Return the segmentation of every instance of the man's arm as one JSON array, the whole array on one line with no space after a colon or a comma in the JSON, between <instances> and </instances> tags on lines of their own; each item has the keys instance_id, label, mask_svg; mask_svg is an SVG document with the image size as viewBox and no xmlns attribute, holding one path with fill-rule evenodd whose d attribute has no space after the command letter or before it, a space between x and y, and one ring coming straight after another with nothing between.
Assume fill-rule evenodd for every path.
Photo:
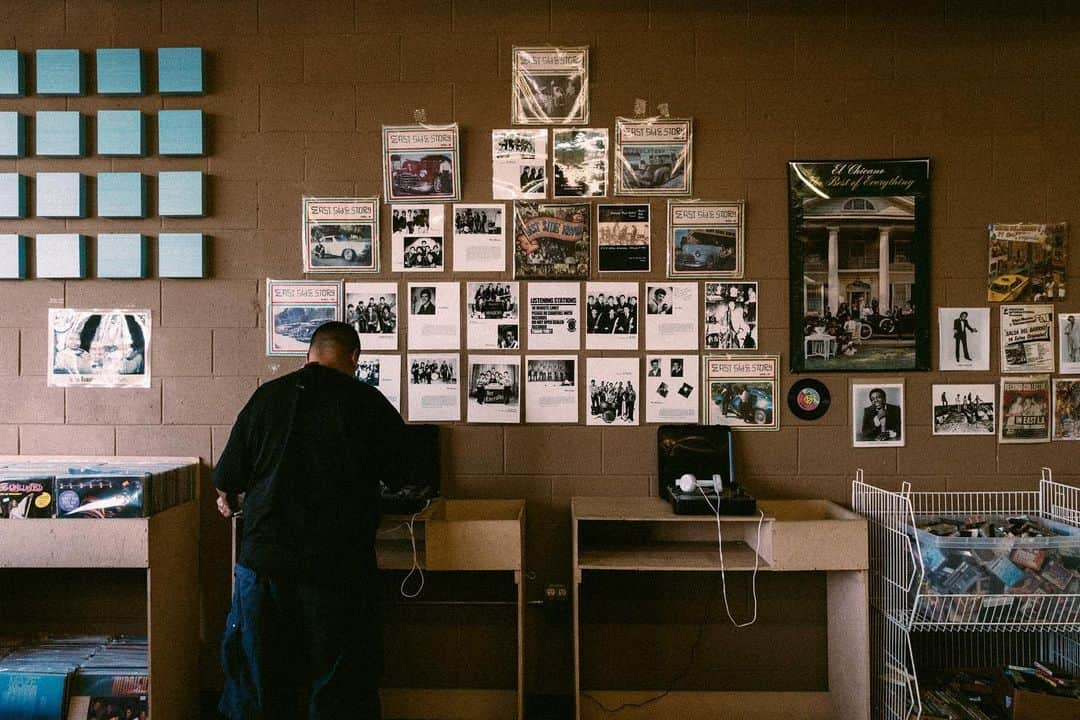
<instances>
[{"instance_id":1,"label":"man's arm","mask_svg":"<svg viewBox=\"0 0 1080 720\"><path fill-rule=\"evenodd\" d=\"M213 482L217 492L216 506L220 514L226 518L232 517L239 509L239 496L247 490L250 479L250 469L248 448L249 428L248 408L246 405L237 418L225 448L213 471Z\"/></svg>"}]
</instances>

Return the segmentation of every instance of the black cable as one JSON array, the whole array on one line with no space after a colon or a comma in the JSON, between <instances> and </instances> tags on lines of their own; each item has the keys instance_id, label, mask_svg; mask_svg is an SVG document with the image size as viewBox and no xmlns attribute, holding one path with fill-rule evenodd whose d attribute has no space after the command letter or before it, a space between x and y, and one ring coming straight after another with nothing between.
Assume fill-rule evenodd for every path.
<instances>
[{"instance_id":1,"label":"black cable","mask_svg":"<svg viewBox=\"0 0 1080 720\"><path fill-rule=\"evenodd\" d=\"M627 702L612 708L607 707L603 702L589 693L582 693L582 695L590 700L607 713L617 713L627 708L640 708L645 707L665 697L675 690L677 685L687 676L694 665L699 647L703 638L705 630L709 623L709 617L717 592L718 583L714 580L712 589L707 599L701 623L698 629L697 635L691 647L687 663L672 679L667 688L654 696L645 700L634 702Z\"/></svg>"}]
</instances>

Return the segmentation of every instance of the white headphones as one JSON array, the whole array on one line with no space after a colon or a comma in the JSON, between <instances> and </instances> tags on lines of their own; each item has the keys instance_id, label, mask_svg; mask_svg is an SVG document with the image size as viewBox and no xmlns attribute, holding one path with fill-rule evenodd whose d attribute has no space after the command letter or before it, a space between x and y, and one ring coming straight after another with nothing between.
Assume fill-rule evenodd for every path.
<instances>
[{"instance_id":1,"label":"white headphones","mask_svg":"<svg viewBox=\"0 0 1080 720\"><path fill-rule=\"evenodd\" d=\"M719 492L722 488L722 477L718 474L714 474L711 480L700 480L690 473L686 473L676 480L676 484L682 492L691 492L698 488L707 489L711 488Z\"/></svg>"}]
</instances>

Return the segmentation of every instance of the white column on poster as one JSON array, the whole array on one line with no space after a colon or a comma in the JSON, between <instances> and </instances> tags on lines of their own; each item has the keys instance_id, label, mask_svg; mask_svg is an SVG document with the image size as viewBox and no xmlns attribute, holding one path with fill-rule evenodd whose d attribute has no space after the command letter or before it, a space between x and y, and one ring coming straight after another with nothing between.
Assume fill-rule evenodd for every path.
<instances>
[{"instance_id":1,"label":"white column on poster","mask_svg":"<svg viewBox=\"0 0 1080 720\"><path fill-rule=\"evenodd\" d=\"M525 419L527 423L577 423L579 419L578 388L578 357L573 355L527 355L526 359L525 378Z\"/></svg>"},{"instance_id":2,"label":"white column on poster","mask_svg":"<svg viewBox=\"0 0 1080 720\"><path fill-rule=\"evenodd\" d=\"M645 350L697 350L699 341L698 321L699 295L699 287L697 283L689 282L650 282L645 284Z\"/></svg>"},{"instance_id":3,"label":"white column on poster","mask_svg":"<svg viewBox=\"0 0 1080 720\"><path fill-rule=\"evenodd\" d=\"M460 410L460 355L456 353L410 353L407 358L406 374L408 385L408 417L410 421L459 421L461 417Z\"/></svg>"},{"instance_id":4,"label":"white column on poster","mask_svg":"<svg viewBox=\"0 0 1080 720\"><path fill-rule=\"evenodd\" d=\"M701 404L699 365L699 357L695 354L677 355L650 355L646 357L645 397L646 423L697 423L699 419L699 408Z\"/></svg>"},{"instance_id":5,"label":"white column on poster","mask_svg":"<svg viewBox=\"0 0 1080 720\"><path fill-rule=\"evenodd\" d=\"M401 360L400 355L388 354L361 354L358 361L356 376L361 381L378 389L400 414L401 411L401 384L400 380Z\"/></svg>"},{"instance_id":6,"label":"white column on poster","mask_svg":"<svg viewBox=\"0 0 1080 720\"><path fill-rule=\"evenodd\" d=\"M456 272L504 272L506 268L506 238L505 231L506 211L505 204L454 204L453 209L453 267Z\"/></svg>"},{"instance_id":7,"label":"white column on poster","mask_svg":"<svg viewBox=\"0 0 1080 720\"><path fill-rule=\"evenodd\" d=\"M521 378L521 357L517 355L471 355L468 360L467 391L467 421L471 423L508 423L515 424L520 422Z\"/></svg>"},{"instance_id":8,"label":"white column on poster","mask_svg":"<svg viewBox=\"0 0 1080 720\"><path fill-rule=\"evenodd\" d=\"M486 349L517 350L520 346L519 311L520 299L520 284L514 280L510 282L467 282L466 287L467 345L468 349Z\"/></svg>"},{"instance_id":9,"label":"white column on poster","mask_svg":"<svg viewBox=\"0 0 1080 720\"><path fill-rule=\"evenodd\" d=\"M581 321L580 302L580 284L575 282L529 282L527 286L528 308L528 350L579 350Z\"/></svg>"},{"instance_id":10,"label":"white column on poster","mask_svg":"<svg viewBox=\"0 0 1080 720\"><path fill-rule=\"evenodd\" d=\"M444 282L442 283L408 283L409 294L406 299L409 304L409 314L407 340L409 350L460 350L460 282Z\"/></svg>"},{"instance_id":11,"label":"white column on poster","mask_svg":"<svg viewBox=\"0 0 1080 720\"><path fill-rule=\"evenodd\" d=\"M586 350L638 350L638 331L641 312L639 300L640 284L633 282L586 282L585 318L586 330Z\"/></svg>"},{"instance_id":12,"label":"white column on poster","mask_svg":"<svg viewBox=\"0 0 1080 720\"><path fill-rule=\"evenodd\" d=\"M639 425L640 358L610 358L588 357L586 387L587 425L604 426L634 426Z\"/></svg>"}]
</instances>

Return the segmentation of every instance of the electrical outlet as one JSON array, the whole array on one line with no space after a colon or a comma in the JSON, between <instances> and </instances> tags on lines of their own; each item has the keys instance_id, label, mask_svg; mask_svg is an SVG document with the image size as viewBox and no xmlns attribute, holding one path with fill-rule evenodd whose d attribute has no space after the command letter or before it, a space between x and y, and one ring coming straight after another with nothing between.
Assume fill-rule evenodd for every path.
<instances>
[{"instance_id":1,"label":"electrical outlet","mask_svg":"<svg viewBox=\"0 0 1080 720\"><path fill-rule=\"evenodd\" d=\"M545 586L544 599L545 604L553 604L566 602L568 598L568 590L566 584L549 584Z\"/></svg>"}]
</instances>

